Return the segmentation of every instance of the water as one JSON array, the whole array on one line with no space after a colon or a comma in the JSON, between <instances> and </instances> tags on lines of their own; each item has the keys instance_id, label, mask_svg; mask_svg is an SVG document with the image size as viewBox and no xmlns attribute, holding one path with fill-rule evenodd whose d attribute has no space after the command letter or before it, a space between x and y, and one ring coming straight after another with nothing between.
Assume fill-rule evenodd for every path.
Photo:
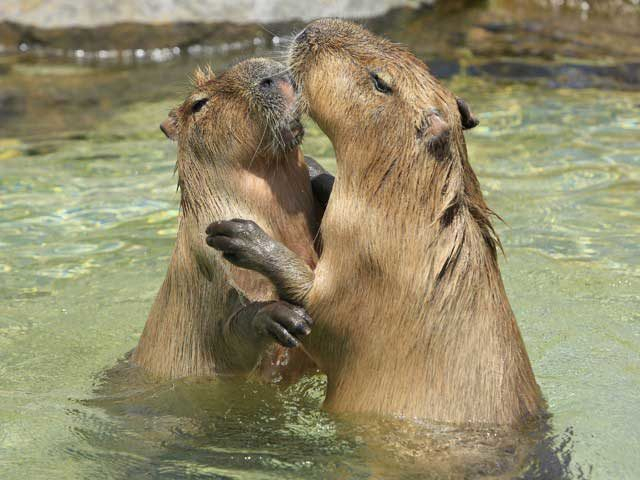
<instances>
[{"instance_id":1,"label":"water","mask_svg":"<svg viewBox=\"0 0 640 480\"><path fill-rule=\"evenodd\" d=\"M391 419L328 415L320 410L324 378L315 376L289 389L227 380L188 380L156 384L133 371L113 374L121 382L108 382L104 374L135 346L155 294L163 278L175 236L178 204L173 167L176 151L156 127L185 90L185 77L196 62L186 59L163 65L89 67L50 62L26 62L8 57L9 70L0 79L6 106L0 122L0 478L409 478L480 477L506 472L508 477L631 479L639 477L640 309L640 140L638 120L639 91L549 89L546 83L523 83L457 75L446 81L452 90L469 101L482 124L467 134L470 157L490 204L507 222L497 224L507 255L501 262L504 279L539 382L550 407L549 431L541 435L530 431L517 438L497 431L464 431ZM304 149L331 168L335 166L328 140L310 124ZM225 65L232 57L215 57L214 65Z\"/></svg>"}]
</instances>

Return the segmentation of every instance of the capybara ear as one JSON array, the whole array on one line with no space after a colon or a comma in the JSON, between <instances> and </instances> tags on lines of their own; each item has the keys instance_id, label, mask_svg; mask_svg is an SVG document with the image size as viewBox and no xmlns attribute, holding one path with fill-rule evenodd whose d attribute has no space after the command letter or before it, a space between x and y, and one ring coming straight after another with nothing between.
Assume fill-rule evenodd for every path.
<instances>
[{"instance_id":1,"label":"capybara ear","mask_svg":"<svg viewBox=\"0 0 640 480\"><path fill-rule=\"evenodd\" d=\"M440 110L436 108L432 108L425 111L419 128L417 132L418 138L427 140L427 149L433 154L437 156L444 152L450 136L450 127L442 118Z\"/></svg>"},{"instance_id":2,"label":"capybara ear","mask_svg":"<svg viewBox=\"0 0 640 480\"><path fill-rule=\"evenodd\" d=\"M211 66L209 64L205 67L198 66L195 70L193 74L193 83L195 87L200 88L205 86L209 81L213 80L216 76Z\"/></svg>"},{"instance_id":3,"label":"capybara ear","mask_svg":"<svg viewBox=\"0 0 640 480\"><path fill-rule=\"evenodd\" d=\"M480 122L474 115L471 111L467 103L462 99L456 96L456 100L461 117L461 122L463 129L470 129L476 127Z\"/></svg>"},{"instance_id":4,"label":"capybara ear","mask_svg":"<svg viewBox=\"0 0 640 480\"><path fill-rule=\"evenodd\" d=\"M160 124L160 129L166 136L169 140L175 141L177 132L177 114L174 108L170 112L166 119Z\"/></svg>"}]
</instances>

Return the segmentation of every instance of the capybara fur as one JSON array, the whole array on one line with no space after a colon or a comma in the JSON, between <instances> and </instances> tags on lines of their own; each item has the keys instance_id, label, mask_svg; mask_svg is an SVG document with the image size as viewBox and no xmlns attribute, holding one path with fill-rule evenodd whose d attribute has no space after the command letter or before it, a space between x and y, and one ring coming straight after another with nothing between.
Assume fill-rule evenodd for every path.
<instances>
[{"instance_id":1,"label":"capybara fur","mask_svg":"<svg viewBox=\"0 0 640 480\"><path fill-rule=\"evenodd\" d=\"M544 402L504 288L497 259L500 243L491 224L492 211L486 205L477 179L468 160L463 130L477 124L466 105L432 76L425 64L404 48L377 36L355 24L337 20L320 20L312 23L294 40L290 55L291 73L302 91L305 108L332 141L338 159L335 185L322 224L323 252L316 269L314 283L303 302L316 322L314 332L304 341L307 350L329 377L325 407L335 411L368 411L426 418L441 422L511 424L540 415Z\"/></svg>"},{"instance_id":2,"label":"capybara fur","mask_svg":"<svg viewBox=\"0 0 640 480\"><path fill-rule=\"evenodd\" d=\"M270 345L265 353L230 334L234 313L249 302L270 300L276 298L272 285L259 274L231 266L205 244L205 228L213 220L234 217L250 218L263 225L268 232L299 254L312 269L317 260L314 244L320 219L320 209L315 205L307 167L299 145L302 129L295 112L295 93L282 65L272 60L254 59L239 63L217 77L210 68L196 70L193 90L181 105L172 111L161 127L167 136L176 140L178 150L176 167L181 198L178 234L166 277L157 295L138 345L132 356L132 361L157 377L211 376L220 373L255 373L264 378L282 377L292 380L314 365L298 347L290 351Z\"/></svg>"}]
</instances>

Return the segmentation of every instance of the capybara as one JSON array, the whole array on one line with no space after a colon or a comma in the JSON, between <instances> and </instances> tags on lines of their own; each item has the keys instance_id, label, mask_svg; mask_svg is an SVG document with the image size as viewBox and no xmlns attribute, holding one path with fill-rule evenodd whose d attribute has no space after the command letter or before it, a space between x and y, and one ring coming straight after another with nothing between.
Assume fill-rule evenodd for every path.
<instances>
[{"instance_id":1,"label":"capybara","mask_svg":"<svg viewBox=\"0 0 640 480\"><path fill-rule=\"evenodd\" d=\"M266 236L255 223L244 221L218 222L208 228L208 243L224 252L233 263L268 274L286 300L305 306L315 321L314 332L304 340L304 347L329 378L325 406L332 411L374 412L424 418L441 422L513 425L541 414L544 402L504 288L497 259L499 243L477 179L468 160L463 130L478 124L465 102L456 97L431 75L426 65L403 47L376 36L356 24L338 20L318 20L309 25L295 38L290 51L291 74L302 93L302 104L332 142L337 156L337 175L321 228L323 251L315 272L286 248Z\"/></svg>"},{"instance_id":2,"label":"capybara","mask_svg":"<svg viewBox=\"0 0 640 480\"><path fill-rule=\"evenodd\" d=\"M311 159L309 169L299 146L304 131L295 110L295 92L286 70L280 63L265 59L253 59L239 63L217 77L210 68L196 70L193 90L181 105L171 111L160 127L167 136L177 141L178 151L176 167L181 198L178 234L166 277L157 295L138 345L132 355L132 362L158 377L169 378L206 375L256 373L263 378L293 380L309 369L315 369L314 364L298 346L298 338L310 332L311 320L303 309L279 301L270 282L256 273L232 267L221 259L219 254L206 246L204 229L211 221L237 216L253 219L302 258L310 269L318 261L314 245L324 205L313 196L310 174L322 184L332 177Z\"/></svg>"}]
</instances>

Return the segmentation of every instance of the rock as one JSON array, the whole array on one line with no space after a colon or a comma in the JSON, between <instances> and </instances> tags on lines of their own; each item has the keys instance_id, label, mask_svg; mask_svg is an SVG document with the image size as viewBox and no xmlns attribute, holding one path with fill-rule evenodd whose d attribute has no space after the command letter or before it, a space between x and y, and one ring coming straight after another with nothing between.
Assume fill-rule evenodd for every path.
<instances>
[{"instance_id":1,"label":"rock","mask_svg":"<svg viewBox=\"0 0 640 480\"><path fill-rule=\"evenodd\" d=\"M417 6L416 0L378 0L374 2L363 0L306 1L302 0L104 0L100 1L88 0L3 0L0 6L0 19L34 26L50 28L71 27L90 27L127 22L152 23L205 22L270 23L298 19L307 20L323 16L364 17L379 15L391 8L406 5Z\"/></svg>"}]
</instances>

